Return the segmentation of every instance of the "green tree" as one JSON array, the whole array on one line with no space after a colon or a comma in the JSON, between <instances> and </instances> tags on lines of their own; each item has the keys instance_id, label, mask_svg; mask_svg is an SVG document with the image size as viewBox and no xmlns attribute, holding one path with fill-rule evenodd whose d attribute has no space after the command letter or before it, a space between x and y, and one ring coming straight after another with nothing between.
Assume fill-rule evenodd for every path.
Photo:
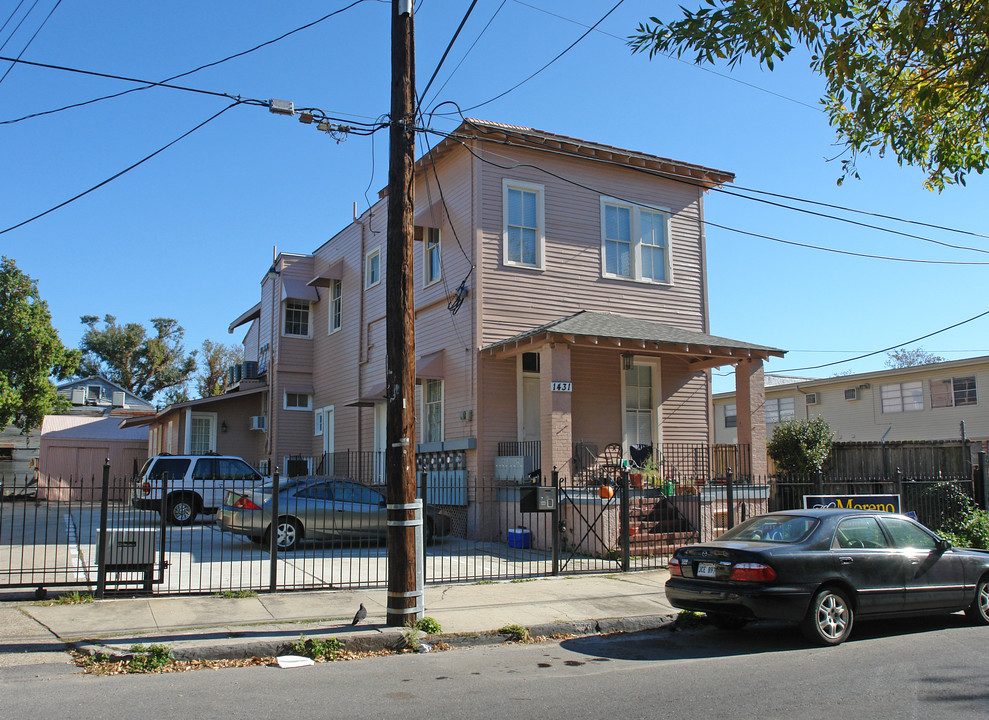
<instances>
[{"instance_id":1,"label":"green tree","mask_svg":"<svg viewBox=\"0 0 989 720\"><path fill-rule=\"evenodd\" d=\"M38 294L36 281L20 271L13 260L3 256L0 262L0 428L12 424L25 432L40 424L45 414L65 408L68 404L67 400L58 395L51 378L65 379L73 374L80 359L79 352L64 347L51 323L51 316L47 304Z\"/></svg>"},{"instance_id":2,"label":"green tree","mask_svg":"<svg viewBox=\"0 0 989 720\"><path fill-rule=\"evenodd\" d=\"M81 316L81 322L88 327L80 343L83 354L79 375L100 375L141 397L151 400L159 392L185 383L196 368L195 351L186 356L182 343L184 331L173 318L153 318L151 322L156 334L150 336L144 326L138 323L118 325L114 315L106 315L102 322L104 327L99 327L100 321L97 316Z\"/></svg>"},{"instance_id":3,"label":"green tree","mask_svg":"<svg viewBox=\"0 0 989 720\"><path fill-rule=\"evenodd\" d=\"M630 39L634 52L692 55L696 63L726 60L731 67L748 55L770 69L797 46L805 46L811 53L810 67L826 80L822 102L848 156L842 163L842 177L857 177L856 160L862 154L893 152L899 163L917 166L927 173L925 186L940 191L950 183L964 183L967 172L981 173L989 163L989 124L987 120L989 81L989 4L957 0L804 0L795 3L784 0L706 0L707 5L694 11L681 6L682 17L669 23L652 16Z\"/></svg>"},{"instance_id":4,"label":"green tree","mask_svg":"<svg viewBox=\"0 0 989 720\"><path fill-rule=\"evenodd\" d=\"M914 349L901 348L888 352L885 364L887 368L903 368L936 363L945 362L945 358L933 354L918 347Z\"/></svg>"},{"instance_id":5,"label":"green tree","mask_svg":"<svg viewBox=\"0 0 989 720\"><path fill-rule=\"evenodd\" d=\"M767 452L774 462L778 471L785 475L809 475L820 470L831 451L834 435L828 423L821 416L810 420L789 420L776 425L771 438L767 445Z\"/></svg>"},{"instance_id":6,"label":"green tree","mask_svg":"<svg viewBox=\"0 0 989 720\"><path fill-rule=\"evenodd\" d=\"M228 383L228 366L243 362L243 347L234 344L229 346L206 339L203 343L200 355L200 366L199 373L196 377L196 385L199 396L203 398L217 396L226 392Z\"/></svg>"}]
</instances>

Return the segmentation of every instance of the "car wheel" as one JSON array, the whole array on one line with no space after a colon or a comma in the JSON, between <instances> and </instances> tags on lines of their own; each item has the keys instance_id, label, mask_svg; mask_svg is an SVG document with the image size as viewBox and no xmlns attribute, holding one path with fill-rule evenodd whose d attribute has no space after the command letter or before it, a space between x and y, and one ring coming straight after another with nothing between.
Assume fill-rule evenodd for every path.
<instances>
[{"instance_id":1,"label":"car wheel","mask_svg":"<svg viewBox=\"0 0 989 720\"><path fill-rule=\"evenodd\" d=\"M854 614L850 601L844 592L836 588L824 588L815 595L808 609L807 614L801 625L804 635L813 642L825 645L837 645L847 639L852 629Z\"/></svg>"},{"instance_id":2,"label":"car wheel","mask_svg":"<svg viewBox=\"0 0 989 720\"><path fill-rule=\"evenodd\" d=\"M294 549L302 538L303 534L302 528L298 521L292 518L280 518L276 526L276 542L279 551L289 551ZM270 535L271 529L270 526L268 530L265 534L264 546L270 546Z\"/></svg>"},{"instance_id":3,"label":"car wheel","mask_svg":"<svg viewBox=\"0 0 989 720\"><path fill-rule=\"evenodd\" d=\"M966 615L974 624L981 625L989 625L989 576L984 576L979 581L976 588L976 593L972 603L966 610Z\"/></svg>"},{"instance_id":4,"label":"car wheel","mask_svg":"<svg viewBox=\"0 0 989 720\"><path fill-rule=\"evenodd\" d=\"M180 526L186 526L192 524L197 514L197 503L194 495L181 494L173 496L170 500L168 506L168 514L167 519L170 524Z\"/></svg>"},{"instance_id":5,"label":"car wheel","mask_svg":"<svg viewBox=\"0 0 989 720\"><path fill-rule=\"evenodd\" d=\"M733 631L738 630L748 623L748 619L738 616L720 613L706 613L707 617L711 624L720 630Z\"/></svg>"}]
</instances>

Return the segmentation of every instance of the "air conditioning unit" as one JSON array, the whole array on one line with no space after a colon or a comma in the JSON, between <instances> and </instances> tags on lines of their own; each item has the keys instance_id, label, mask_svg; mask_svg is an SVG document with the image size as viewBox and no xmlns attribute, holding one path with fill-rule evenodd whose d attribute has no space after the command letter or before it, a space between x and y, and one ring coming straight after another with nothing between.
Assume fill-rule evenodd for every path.
<instances>
[{"instance_id":1,"label":"air conditioning unit","mask_svg":"<svg viewBox=\"0 0 989 720\"><path fill-rule=\"evenodd\" d=\"M808 393L806 396L806 405L810 406L811 405L817 405L819 401L818 399L818 395L815 391L815 393Z\"/></svg>"},{"instance_id":2,"label":"air conditioning unit","mask_svg":"<svg viewBox=\"0 0 989 720\"><path fill-rule=\"evenodd\" d=\"M125 393L122 391L114 391L112 394L112 405L115 407L125 407Z\"/></svg>"},{"instance_id":3,"label":"air conditioning unit","mask_svg":"<svg viewBox=\"0 0 989 720\"><path fill-rule=\"evenodd\" d=\"M844 400L858 400L857 392L857 388L848 388L844 390Z\"/></svg>"},{"instance_id":4,"label":"air conditioning unit","mask_svg":"<svg viewBox=\"0 0 989 720\"><path fill-rule=\"evenodd\" d=\"M251 430L266 431L266 423L267 417L263 415L261 416L251 416Z\"/></svg>"},{"instance_id":5,"label":"air conditioning unit","mask_svg":"<svg viewBox=\"0 0 989 720\"><path fill-rule=\"evenodd\" d=\"M245 361L243 364L243 371L242 373L243 379L256 379L258 374L258 363L255 361Z\"/></svg>"},{"instance_id":6,"label":"air conditioning unit","mask_svg":"<svg viewBox=\"0 0 989 720\"><path fill-rule=\"evenodd\" d=\"M73 405L85 405L86 403L87 393L85 388L78 387L71 390L71 401Z\"/></svg>"}]
</instances>

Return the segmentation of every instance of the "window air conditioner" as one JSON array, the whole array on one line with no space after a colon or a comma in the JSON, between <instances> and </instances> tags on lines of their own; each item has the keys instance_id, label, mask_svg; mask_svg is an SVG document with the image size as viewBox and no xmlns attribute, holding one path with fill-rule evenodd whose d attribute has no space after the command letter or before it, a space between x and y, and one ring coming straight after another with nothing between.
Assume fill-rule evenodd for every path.
<instances>
[{"instance_id":1,"label":"window air conditioner","mask_svg":"<svg viewBox=\"0 0 989 720\"><path fill-rule=\"evenodd\" d=\"M251 430L255 430L266 431L266 416L251 416Z\"/></svg>"},{"instance_id":2,"label":"window air conditioner","mask_svg":"<svg viewBox=\"0 0 989 720\"><path fill-rule=\"evenodd\" d=\"M808 393L806 396L806 403L808 406L813 405L818 405L818 396L816 392L814 393Z\"/></svg>"},{"instance_id":3,"label":"window air conditioner","mask_svg":"<svg viewBox=\"0 0 989 720\"><path fill-rule=\"evenodd\" d=\"M857 400L857 388L848 388L844 390L844 396L845 400Z\"/></svg>"}]
</instances>

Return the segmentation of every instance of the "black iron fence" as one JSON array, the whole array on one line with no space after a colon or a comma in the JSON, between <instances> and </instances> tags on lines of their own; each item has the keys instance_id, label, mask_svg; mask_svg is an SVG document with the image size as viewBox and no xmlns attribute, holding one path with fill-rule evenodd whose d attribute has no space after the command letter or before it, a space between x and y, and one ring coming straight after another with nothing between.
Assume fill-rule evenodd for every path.
<instances>
[{"instance_id":1,"label":"black iron fence","mask_svg":"<svg viewBox=\"0 0 989 720\"><path fill-rule=\"evenodd\" d=\"M101 478L42 479L33 497L10 498L0 504L0 588L84 587L101 593L119 591L177 594L387 586L386 526L383 488L368 483L313 477L283 479L276 494L270 486L246 487L242 482L217 494L215 486L166 481L151 497L131 479ZM422 570L426 583L493 581L559 574L624 571L663 567L676 546L713 539L746 518L770 511L804 508L806 496L832 496L846 503L849 496L897 496L901 512L912 512L935 531L958 510L957 493L985 502L985 486L967 477L838 479L819 476L798 479L736 480L732 472L706 483L638 484L627 470L598 485L576 484L569 477L551 477L536 485L467 478L463 490L448 483L430 487L431 480L460 483L459 469L419 473L419 495L426 498ZM171 506L180 501L191 503L197 514L187 522Z\"/></svg>"}]
</instances>

